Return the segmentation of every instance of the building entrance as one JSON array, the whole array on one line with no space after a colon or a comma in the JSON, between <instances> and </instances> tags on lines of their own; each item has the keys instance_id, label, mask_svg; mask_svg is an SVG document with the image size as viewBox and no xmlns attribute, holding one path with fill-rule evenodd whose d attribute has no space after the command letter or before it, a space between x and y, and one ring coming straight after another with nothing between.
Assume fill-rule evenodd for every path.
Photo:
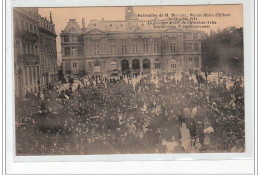
<instances>
[{"instance_id":1,"label":"building entrance","mask_svg":"<svg viewBox=\"0 0 260 175\"><path fill-rule=\"evenodd\" d=\"M132 67L135 71L140 69L140 65L139 60L135 59L132 61Z\"/></svg>"},{"instance_id":2,"label":"building entrance","mask_svg":"<svg viewBox=\"0 0 260 175\"><path fill-rule=\"evenodd\" d=\"M121 67L122 71L123 74L128 73L129 69L129 62L127 60L123 60L121 63Z\"/></svg>"},{"instance_id":3,"label":"building entrance","mask_svg":"<svg viewBox=\"0 0 260 175\"><path fill-rule=\"evenodd\" d=\"M143 62L143 69L147 69L145 70L150 69L150 60L148 59L144 59Z\"/></svg>"}]
</instances>

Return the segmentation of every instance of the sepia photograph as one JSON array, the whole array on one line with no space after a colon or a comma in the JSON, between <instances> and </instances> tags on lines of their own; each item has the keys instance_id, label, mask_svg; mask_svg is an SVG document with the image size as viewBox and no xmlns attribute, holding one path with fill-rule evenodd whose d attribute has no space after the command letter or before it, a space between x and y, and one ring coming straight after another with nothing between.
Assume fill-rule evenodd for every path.
<instances>
[{"instance_id":1,"label":"sepia photograph","mask_svg":"<svg viewBox=\"0 0 260 175\"><path fill-rule=\"evenodd\" d=\"M135 154L173 154L212 153L245 153L245 116L243 14L243 4L234 4L232 5L132 6L74 7L12 7L13 53L15 116L15 156L82 155Z\"/></svg>"}]
</instances>

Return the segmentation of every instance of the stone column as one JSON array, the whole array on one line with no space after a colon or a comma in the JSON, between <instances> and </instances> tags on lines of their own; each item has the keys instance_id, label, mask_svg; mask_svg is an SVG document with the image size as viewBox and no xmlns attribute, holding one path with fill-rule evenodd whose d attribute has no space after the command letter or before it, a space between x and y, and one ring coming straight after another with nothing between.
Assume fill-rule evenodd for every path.
<instances>
[{"instance_id":1,"label":"stone column","mask_svg":"<svg viewBox=\"0 0 260 175\"><path fill-rule=\"evenodd\" d=\"M130 59L128 60L129 64L129 69L132 70L132 59Z\"/></svg>"},{"instance_id":2,"label":"stone column","mask_svg":"<svg viewBox=\"0 0 260 175\"><path fill-rule=\"evenodd\" d=\"M143 71L143 59L141 57L139 60L140 72L141 75Z\"/></svg>"},{"instance_id":3,"label":"stone column","mask_svg":"<svg viewBox=\"0 0 260 175\"><path fill-rule=\"evenodd\" d=\"M150 68L152 71L155 67L154 62L155 64L155 58L151 58L150 61Z\"/></svg>"},{"instance_id":4,"label":"stone column","mask_svg":"<svg viewBox=\"0 0 260 175\"><path fill-rule=\"evenodd\" d=\"M117 68L120 72L121 70L121 60L119 58L117 61Z\"/></svg>"}]
</instances>

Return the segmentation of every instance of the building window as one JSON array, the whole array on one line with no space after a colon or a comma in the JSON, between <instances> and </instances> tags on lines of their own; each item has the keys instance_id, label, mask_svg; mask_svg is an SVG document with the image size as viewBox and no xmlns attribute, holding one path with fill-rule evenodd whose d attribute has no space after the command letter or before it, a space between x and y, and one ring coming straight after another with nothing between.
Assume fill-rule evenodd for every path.
<instances>
[{"instance_id":1,"label":"building window","mask_svg":"<svg viewBox=\"0 0 260 175\"><path fill-rule=\"evenodd\" d=\"M39 79L39 67L37 65L36 70L36 83L38 83Z\"/></svg>"},{"instance_id":2,"label":"building window","mask_svg":"<svg viewBox=\"0 0 260 175\"><path fill-rule=\"evenodd\" d=\"M44 54L44 67L47 67L47 61L48 63L47 55L48 54Z\"/></svg>"},{"instance_id":3,"label":"building window","mask_svg":"<svg viewBox=\"0 0 260 175\"><path fill-rule=\"evenodd\" d=\"M70 42L69 37L70 36L64 36L64 42Z\"/></svg>"},{"instance_id":4,"label":"building window","mask_svg":"<svg viewBox=\"0 0 260 175\"><path fill-rule=\"evenodd\" d=\"M31 23L30 26L30 30L28 31L33 32L33 27Z\"/></svg>"},{"instance_id":5,"label":"building window","mask_svg":"<svg viewBox=\"0 0 260 175\"><path fill-rule=\"evenodd\" d=\"M184 51L192 51L192 43L184 43Z\"/></svg>"},{"instance_id":6,"label":"building window","mask_svg":"<svg viewBox=\"0 0 260 175\"><path fill-rule=\"evenodd\" d=\"M29 54L31 53L30 48L30 44L28 42L26 45L26 53Z\"/></svg>"},{"instance_id":7,"label":"building window","mask_svg":"<svg viewBox=\"0 0 260 175\"><path fill-rule=\"evenodd\" d=\"M188 43L187 46L187 51L192 51L192 43Z\"/></svg>"},{"instance_id":8,"label":"building window","mask_svg":"<svg viewBox=\"0 0 260 175\"><path fill-rule=\"evenodd\" d=\"M100 62L96 60L94 63L94 72L101 72Z\"/></svg>"},{"instance_id":9,"label":"building window","mask_svg":"<svg viewBox=\"0 0 260 175\"><path fill-rule=\"evenodd\" d=\"M36 83L36 67L33 67L33 81L35 85Z\"/></svg>"},{"instance_id":10,"label":"building window","mask_svg":"<svg viewBox=\"0 0 260 175\"><path fill-rule=\"evenodd\" d=\"M78 51L77 47L72 47L72 54L73 56L77 56L78 55Z\"/></svg>"},{"instance_id":11,"label":"building window","mask_svg":"<svg viewBox=\"0 0 260 175\"><path fill-rule=\"evenodd\" d=\"M35 45L35 53L33 54L38 55L38 47L39 46Z\"/></svg>"},{"instance_id":12,"label":"building window","mask_svg":"<svg viewBox=\"0 0 260 175\"><path fill-rule=\"evenodd\" d=\"M194 67L198 68L199 66L199 60L198 56L195 56L194 59Z\"/></svg>"},{"instance_id":13,"label":"building window","mask_svg":"<svg viewBox=\"0 0 260 175\"><path fill-rule=\"evenodd\" d=\"M121 53L127 53L127 49L126 40L121 40Z\"/></svg>"},{"instance_id":14,"label":"building window","mask_svg":"<svg viewBox=\"0 0 260 175\"><path fill-rule=\"evenodd\" d=\"M93 51L94 55L97 55L98 53L98 42L94 42L93 45Z\"/></svg>"},{"instance_id":15,"label":"building window","mask_svg":"<svg viewBox=\"0 0 260 175\"><path fill-rule=\"evenodd\" d=\"M138 52L138 48L137 41L135 40L133 40L133 53L137 53Z\"/></svg>"},{"instance_id":16,"label":"building window","mask_svg":"<svg viewBox=\"0 0 260 175\"><path fill-rule=\"evenodd\" d=\"M24 21L25 20L21 19L21 29L24 29Z\"/></svg>"},{"instance_id":17,"label":"building window","mask_svg":"<svg viewBox=\"0 0 260 175\"><path fill-rule=\"evenodd\" d=\"M32 71L30 67L29 69L29 80L31 86L32 84Z\"/></svg>"},{"instance_id":18,"label":"building window","mask_svg":"<svg viewBox=\"0 0 260 175\"><path fill-rule=\"evenodd\" d=\"M17 47L17 54L21 53L20 43L21 42L17 41L14 43L15 47Z\"/></svg>"},{"instance_id":19,"label":"building window","mask_svg":"<svg viewBox=\"0 0 260 175\"><path fill-rule=\"evenodd\" d=\"M171 64L171 68L176 68L176 64Z\"/></svg>"},{"instance_id":20,"label":"building window","mask_svg":"<svg viewBox=\"0 0 260 175\"><path fill-rule=\"evenodd\" d=\"M192 39L192 33L184 33L183 35L183 39Z\"/></svg>"},{"instance_id":21,"label":"building window","mask_svg":"<svg viewBox=\"0 0 260 175\"><path fill-rule=\"evenodd\" d=\"M159 44L158 45L158 40L155 40L154 43L154 52L157 53L158 52L158 48Z\"/></svg>"},{"instance_id":22,"label":"building window","mask_svg":"<svg viewBox=\"0 0 260 175\"><path fill-rule=\"evenodd\" d=\"M28 71L26 66L25 71L25 86L28 86Z\"/></svg>"},{"instance_id":23,"label":"building window","mask_svg":"<svg viewBox=\"0 0 260 175\"><path fill-rule=\"evenodd\" d=\"M189 63L192 63L193 59L192 57L189 57Z\"/></svg>"},{"instance_id":24,"label":"building window","mask_svg":"<svg viewBox=\"0 0 260 175\"><path fill-rule=\"evenodd\" d=\"M73 26L70 31L70 32L74 32L75 34L76 30Z\"/></svg>"},{"instance_id":25,"label":"building window","mask_svg":"<svg viewBox=\"0 0 260 175\"><path fill-rule=\"evenodd\" d=\"M35 25L34 28L34 32L37 33L37 29Z\"/></svg>"},{"instance_id":26,"label":"building window","mask_svg":"<svg viewBox=\"0 0 260 175\"><path fill-rule=\"evenodd\" d=\"M110 53L113 54L115 53L115 46L116 45L112 44L110 46Z\"/></svg>"},{"instance_id":27,"label":"building window","mask_svg":"<svg viewBox=\"0 0 260 175\"><path fill-rule=\"evenodd\" d=\"M113 61L109 64L111 64L111 70L117 70L117 62L115 61Z\"/></svg>"},{"instance_id":28,"label":"building window","mask_svg":"<svg viewBox=\"0 0 260 175\"><path fill-rule=\"evenodd\" d=\"M83 42L83 36L77 36L77 41L79 42Z\"/></svg>"},{"instance_id":29,"label":"building window","mask_svg":"<svg viewBox=\"0 0 260 175\"><path fill-rule=\"evenodd\" d=\"M72 42L75 43L77 42L77 36L72 36Z\"/></svg>"},{"instance_id":30,"label":"building window","mask_svg":"<svg viewBox=\"0 0 260 175\"><path fill-rule=\"evenodd\" d=\"M29 30L29 24L26 20L26 30L30 31Z\"/></svg>"},{"instance_id":31,"label":"building window","mask_svg":"<svg viewBox=\"0 0 260 175\"><path fill-rule=\"evenodd\" d=\"M121 52L123 53L127 53L127 49L126 45L121 45Z\"/></svg>"},{"instance_id":32,"label":"building window","mask_svg":"<svg viewBox=\"0 0 260 175\"><path fill-rule=\"evenodd\" d=\"M193 37L194 39L198 39L198 33L193 33Z\"/></svg>"},{"instance_id":33,"label":"building window","mask_svg":"<svg viewBox=\"0 0 260 175\"><path fill-rule=\"evenodd\" d=\"M198 43L194 43L194 51L199 51L199 44Z\"/></svg>"},{"instance_id":34,"label":"building window","mask_svg":"<svg viewBox=\"0 0 260 175\"><path fill-rule=\"evenodd\" d=\"M70 47L65 47L65 56L70 56Z\"/></svg>"},{"instance_id":35,"label":"building window","mask_svg":"<svg viewBox=\"0 0 260 175\"><path fill-rule=\"evenodd\" d=\"M176 52L176 43L171 43L170 46L171 52Z\"/></svg>"},{"instance_id":36,"label":"building window","mask_svg":"<svg viewBox=\"0 0 260 175\"><path fill-rule=\"evenodd\" d=\"M23 44L23 54L26 54L26 43L23 42L22 46Z\"/></svg>"},{"instance_id":37,"label":"building window","mask_svg":"<svg viewBox=\"0 0 260 175\"><path fill-rule=\"evenodd\" d=\"M147 53L148 51L149 43L148 39L144 39L146 40L143 40L143 49L144 53Z\"/></svg>"},{"instance_id":38,"label":"building window","mask_svg":"<svg viewBox=\"0 0 260 175\"><path fill-rule=\"evenodd\" d=\"M161 62L159 58L156 58L155 63L155 69L160 69L161 67Z\"/></svg>"},{"instance_id":39,"label":"building window","mask_svg":"<svg viewBox=\"0 0 260 175\"><path fill-rule=\"evenodd\" d=\"M183 33L183 39L187 39L187 34L185 33Z\"/></svg>"},{"instance_id":40,"label":"building window","mask_svg":"<svg viewBox=\"0 0 260 175\"><path fill-rule=\"evenodd\" d=\"M31 44L31 48L32 54L35 54L34 45L35 44Z\"/></svg>"},{"instance_id":41,"label":"building window","mask_svg":"<svg viewBox=\"0 0 260 175\"><path fill-rule=\"evenodd\" d=\"M74 68L74 69L78 67L78 66L77 62L72 62L72 68Z\"/></svg>"}]
</instances>

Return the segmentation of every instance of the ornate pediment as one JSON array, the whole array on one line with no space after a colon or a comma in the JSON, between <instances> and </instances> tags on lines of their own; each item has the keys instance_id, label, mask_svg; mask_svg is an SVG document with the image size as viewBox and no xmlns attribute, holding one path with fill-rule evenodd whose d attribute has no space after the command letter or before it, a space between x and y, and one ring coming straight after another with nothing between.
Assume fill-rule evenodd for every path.
<instances>
[{"instance_id":1,"label":"ornate pediment","mask_svg":"<svg viewBox=\"0 0 260 175\"><path fill-rule=\"evenodd\" d=\"M85 33L88 34L92 34L90 35L95 34L104 34L105 32L101 30L97 29L93 29Z\"/></svg>"}]
</instances>

